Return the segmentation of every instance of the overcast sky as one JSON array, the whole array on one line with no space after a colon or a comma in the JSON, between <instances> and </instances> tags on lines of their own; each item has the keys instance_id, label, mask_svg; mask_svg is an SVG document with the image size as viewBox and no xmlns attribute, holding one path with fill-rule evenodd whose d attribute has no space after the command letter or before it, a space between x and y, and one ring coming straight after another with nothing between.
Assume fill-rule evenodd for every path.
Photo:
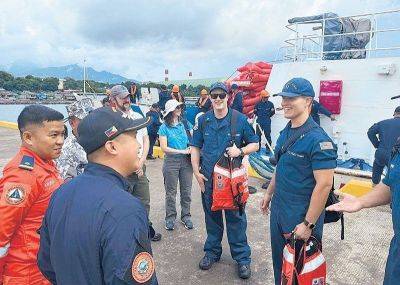
<instances>
[{"instance_id":1,"label":"overcast sky","mask_svg":"<svg viewBox=\"0 0 400 285\"><path fill-rule=\"evenodd\" d=\"M159 0L110 0L106 1L72 0L0 0L0 66L9 66L16 62L30 62L44 67L64 65L77 63L82 65L83 59L87 58L87 64L98 70L106 70L137 80L163 80L164 69L168 68L170 72L170 79L185 79L190 70L195 78L203 78L228 76L238 67L249 61L272 60L285 39L291 36L284 27L290 17L313 15L328 12L334 12L342 16L388 10L400 8L400 0L391 1L385 0L259 0L242 1L238 0L225 1L209 0L192 1Z\"/></svg>"}]
</instances>

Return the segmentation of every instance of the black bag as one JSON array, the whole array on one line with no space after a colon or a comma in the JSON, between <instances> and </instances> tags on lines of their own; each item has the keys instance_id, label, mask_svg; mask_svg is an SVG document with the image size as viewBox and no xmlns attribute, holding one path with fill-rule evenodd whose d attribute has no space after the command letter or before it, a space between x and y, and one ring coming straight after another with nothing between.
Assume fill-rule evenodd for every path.
<instances>
[{"instance_id":1,"label":"black bag","mask_svg":"<svg viewBox=\"0 0 400 285\"><path fill-rule=\"evenodd\" d=\"M341 222L341 240L344 240L344 215L342 212L332 211L326 211L325 213L324 224L336 222L340 220ZM334 192L334 180L333 178L332 188L330 192L326 203L325 208L339 202L339 198Z\"/></svg>"}]
</instances>

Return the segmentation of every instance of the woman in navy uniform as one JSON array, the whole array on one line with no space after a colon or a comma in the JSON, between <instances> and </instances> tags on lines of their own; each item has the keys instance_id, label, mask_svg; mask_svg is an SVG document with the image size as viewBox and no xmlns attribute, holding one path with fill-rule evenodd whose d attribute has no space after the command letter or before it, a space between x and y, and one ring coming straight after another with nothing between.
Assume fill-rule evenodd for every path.
<instances>
[{"instance_id":1,"label":"woman in navy uniform","mask_svg":"<svg viewBox=\"0 0 400 285\"><path fill-rule=\"evenodd\" d=\"M275 150L275 157L278 162L269 186L261 203L261 210L266 214L271 200L270 228L273 265L276 285L281 284L282 253L288 236L294 231L297 239L307 241L312 234L321 242L322 238L325 206L332 184L337 155L337 148L322 128L317 125L310 115L310 110L315 93L310 82L302 78L294 78L285 84L281 93L276 95L282 96L282 107L284 111L284 116L290 120L286 127L282 130L278 139ZM288 141L293 141L290 145ZM299 138L294 141L295 137Z\"/></svg>"}]
</instances>

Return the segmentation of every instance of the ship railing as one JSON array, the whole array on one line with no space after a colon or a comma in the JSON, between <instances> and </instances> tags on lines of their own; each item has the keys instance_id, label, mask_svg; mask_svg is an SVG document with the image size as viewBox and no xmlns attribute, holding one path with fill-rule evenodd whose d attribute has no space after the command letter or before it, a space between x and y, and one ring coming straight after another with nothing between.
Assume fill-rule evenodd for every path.
<instances>
[{"instance_id":1,"label":"ship railing","mask_svg":"<svg viewBox=\"0 0 400 285\"><path fill-rule=\"evenodd\" d=\"M326 55L330 54L350 52L365 52L365 58L376 57L383 57L382 52L387 52L387 56L400 56L400 9L396 9L388 11L348 16L323 18L317 21L316 20L304 21L286 25L286 28L296 35L284 41L285 45L279 48L274 61L276 62L289 61L299 61L324 60ZM325 34L325 29L326 21L337 19L350 19L368 18L371 22L371 29L363 31L335 34ZM369 34L369 42L364 48L354 49L324 50L324 41L333 37L340 37L362 35ZM397 20L389 21L392 23L397 23L398 27L394 27L382 28L378 26L379 17L398 17ZM393 39L397 39L398 43L389 46L385 41L379 40L380 35L391 33ZM306 33L302 32L307 26L313 24L312 33ZM321 34L314 33L320 30ZM383 23L387 22L387 18Z\"/></svg>"}]
</instances>

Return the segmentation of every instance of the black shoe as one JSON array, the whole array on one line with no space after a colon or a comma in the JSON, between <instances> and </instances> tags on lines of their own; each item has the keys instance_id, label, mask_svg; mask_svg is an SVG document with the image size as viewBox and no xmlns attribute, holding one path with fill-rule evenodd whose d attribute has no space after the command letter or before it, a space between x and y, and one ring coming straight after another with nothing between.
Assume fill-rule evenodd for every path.
<instances>
[{"instance_id":1,"label":"black shoe","mask_svg":"<svg viewBox=\"0 0 400 285\"><path fill-rule=\"evenodd\" d=\"M265 182L262 186L262 189L267 189L270 183L270 181Z\"/></svg>"},{"instance_id":2,"label":"black shoe","mask_svg":"<svg viewBox=\"0 0 400 285\"><path fill-rule=\"evenodd\" d=\"M162 237L161 233L155 233L153 237L152 236L151 241L155 242L160 241Z\"/></svg>"},{"instance_id":3,"label":"black shoe","mask_svg":"<svg viewBox=\"0 0 400 285\"><path fill-rule=\"evenodd\" d=\"M149 160L154 160L157 159L153 156L152 155L148 155L147 158Z\"/></svg>"},{"instance_id":4,"label":"black shoe","mask_svg":"<svg viewBox=\"0 0 400 285\"><path fill-rule=\"evenodd\" d=\"M251 273L250 264L246 264L248 265L238 265L238 274L241 279L247 279L251 277Z\"/></svg>"},{"instance_id":5,"label":"black shoe","mask_svg":"<svg viewBox=\"0 0 400 285\"><path fill-rule=\"evenodd\" d=\"M206 255L200 260L199 264L199 268L202 270L209 270L216 261L212 258Z\"/></svg>"},{"instance_id":6,"label":"black shoe","mask_svg":"<svg viewBox=\"0 0 400 285\"><path fill-rule=\"evenodd\" d=\"M256 188L252 186L248 186L249 194L253 194L257 192L257 189Z\"/></svg>"}]
</instances>

